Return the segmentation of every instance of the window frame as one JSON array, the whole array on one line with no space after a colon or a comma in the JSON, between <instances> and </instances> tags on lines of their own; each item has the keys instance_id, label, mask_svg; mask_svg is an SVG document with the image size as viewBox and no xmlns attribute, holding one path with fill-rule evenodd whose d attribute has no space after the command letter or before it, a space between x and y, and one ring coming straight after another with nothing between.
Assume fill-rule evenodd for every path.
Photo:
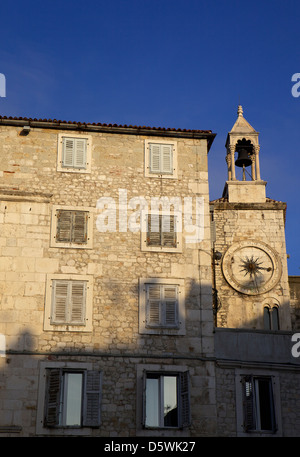
<instances>
[{"instance_id":1,"label":"window frame","mask_svg":"<svg viewBox=\"0 0 300 457\"><path fill-rule=\"evenodd\" d=\"M80 134L60 133L58 135L58 141L57 164L57 171L61 172L84 173L91 173L91 159L92 139L91 135ZM64 145L64 139L83 140L86 142L85 147L85 155L86 163L84 167L67 166L63 165Z\"/></svg>"},{"instance_id":2,"label":"window frame","mask_svg":"<svg viewBox=\"0 0 300 457\"><path fill-rule=\"evenodd\" d=\"M166 278L139 278L139 333L143 334L172 335L186 335L185 322L186 317L185 314L185 302L184 279ZM167 286L177 286L177 311L176 309L177 319L176 326L164 325L163 321L159 324L149 324L148 319L148 312L147 293L148 285Z\"/></svg>"},{"instance_id":3,"label":"window frame","mask_svg":"<svg viewBox=\"0 0 300 457\"><path fill-rule=\"evenodd\" d=\"M38 401L36 429L37 435L50 435L54 436L59 435L90 435L91 428L99 428L101 424L102 386L102 370L95 370L92 363L60 362L52 362L46 361L40 363ZM67 373L78 373L82 374L82 388L80 424L76 425L66 425L59 423L59 419L65 412L65 408L61 409L61 398L64 403L64 382L63 375ZM52 370L53 378L51 397L52 396L50 403L49 390L50 384L48 379ZM49 412L49 407L53 409Z\"/></svg>"},{"instance_id":4,"label":"window frame","mask_svg":"<svg viewBox=\"0 0 300 457\"><path fill-rule=\"evenodd\" d=\"M263 309L263 326L264 330L271 331L279 331L280 329L280 322L279 307L277 304L273 303L274 304L264 304ZM276 312L276 316L273 315L274 311ZM267 317L266 315L266 309L268 313ZM276 321L274 324L274 319L276 319ZM268 325L265 324L267 323Z\"/></svg>"},{"instance_id":5,"label":"window frame","mask_svg":"<svg viewBox=\"0 0 300 457\"><path fill-rule=\"evenodd\" d=\"M177 141L171 140L165 140L145 139L145 155L144 159L145 167L145 177L154 178L177 179L178 175L177 156ZM172 172L164 172L162 168L156 172L151 170L151 145L157 146L161 146L161 150L164 146L170 145L172 149L172 155L171 159L172 165ZM160 157L163 153L160 150Z\"/></svg>"},{"instance_id":6,"label":"window frame","mask_svg":"<svg viewBox=\"0 0 300 457\"><path fill-rule=\"evenodd\" d=\"M93 286L93 275L78 275L56 274L48 274L46 281L46 292L45 307L44 328L45 331L69 331L92 332L92 308ZM86 283L85 297L85 301L83 304L83 320L81 323L69 322L57 322L53 319L54 313L53 315L54 301L53 294L55 281L68 282L73 282L77 281ZM67 305L70 306L70 300Z\"/></svg>"},{"instance_id":7,"label":"window frame","mask_svg":"<svg viewBox=\"0 0 300 457\"><path fill-rule=\"evenodd\" d=\"M52 209L51 224L50 246L58 248L84 249L93 249L93 222L94 218L93 216L95 209L91 207L83 207L69 206L53 205ZM74 214L82 212L82 213L86 213L86 235L86 242L82 243L71 241L57 241L58 223L58 217L59 213L64 211L70 212ZM70 235L72 229L70 225Z\"/></svg>"},{"instance_id":8,"label":"window frame","mask_svg":"<svg viewBox=\"0 0 300 457\"><path fill-rule=\"evenodd\" d=\"M177 365L165 365L139 364L137 367L137 426L136 436L155 436L152 434L160 433L164 430L168 432L169 436L185 436L187 427L188 429L191 425L191 406L190 397L191 387L189 370L187 366ZM161 424L158 426L146 426L145 422L146 418L146 375L157 376L175 376L182 381L177 382L178 416L178 426L165 426Z\"/></svg>"},{"instance_id":9,"label":"window frame","mask_svg":"<svg viewBox=\"0 0 300 457\"><path fill-rule=\"evenodd\" d=\"M269 436L271 435L282 436L281 409L280 398L279 375L271 370L249 369L236 369L236 404L237 436ZM253 380L260 379L268 380L270 383L272 394L272 402L274 425L272 430L263 430L258 428L259 422L255 422L255 426L252 430L247 426L246 419L246 408L247 408L244 389L244 383L246 378L255 379ZM258 397L253 398L253 407L257 408ZM251 411L249 413L251 416Z\"/></svg>"},{"instance_id":10,"label":"window frame","mask_svg":"<svg viewBox=\"0 0 300 457\"><path fill-rule=\"evenodd\" d=\"M182 253L182 214L178 211L153 211L141 210L141 251L177 253ZM147 240L149 231L148 221L153 216L159 216L159 228L162 229L163 225L163 217L168 217L168 216L176 218L174 221L174 231L176 238L176 246L172 247L172 246L157 244L158 245L151 244L147 244ZM155 233L162 233L161 232L152 232Z\"/></svg>"}]
</instances>

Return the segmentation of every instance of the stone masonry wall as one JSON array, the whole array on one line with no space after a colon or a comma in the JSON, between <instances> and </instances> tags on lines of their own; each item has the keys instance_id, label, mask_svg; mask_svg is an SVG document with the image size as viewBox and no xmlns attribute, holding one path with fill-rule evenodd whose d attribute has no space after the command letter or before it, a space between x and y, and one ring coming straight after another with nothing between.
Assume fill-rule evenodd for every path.
<instances>
[{"instance_id":1,"label":"stone masonry wall","mask_svg":"<svg viewBox=\"0 0 300 457\"><path fill-rule=\"evenodd\" d=\"M138 333L138 278L145 277L183 278L186 282L187 335L195 341L190 340L188 352L200 349L195 342L200 330L198 301L201 287L203 309L209 314L211 300L209 287L211 278L209 248L209 233L207 211L205 217L205 239L201 244L200 254L194 250L194 245L183 244L183 253L141 252L141 233L123 232L119 231L100 233L95 226L97 215L96 208L97 200L104 196L112 197L118 205L119 189L127 189L128 201L135 196L145 196L149 201L152 196L195 196L195 187L204 197L207 210L208 192L205 143L193 140L178 140L178 158L179 180L144 178L144 138L121 135L94 135L93 140L93 165L91 174L56 172L57 148L57 133L46 130L33 130L28 137L18 137L18 129L1 127L2 177L0 187L4 189L15 189L19 192L39 193L28 202L5 201L2 194L1 216L5 229L1 232L2 277L5 299L10 301L10 311L6 310L7 320L11 322L22 322L23 326L31 321L33 333L39 337L37 344L39 349L65 345L80 346L84 340L85 347L94 347L95 342L102 350L139 349L140 344L153 349L153 344L157 344L157 349L161 350L162 339L141 338ZM43 320L45 277L49 273L94 275L94 332L87 335L59 335L56 343L52 335L44 334L40 325ZM49 246L51 211L52 205L94 208L93 249L74 249L54 248ZM166 338L174 351L186 351L186 346ZM34 319L27 317L29 307L37 314ZM7 286L7 280L14 286ZM204 336L210 338L207 331Z\"/></svg>"},{"instance_id":2,"label":"stone masonry wall","mask_svg":"<svg viewBox=\"0 0 300 457\"><path fill-rule=\"evenodd\" d=\"M299 377L299 372L290 372L283 370L277 370L275 366L273 374L278 380L279 386L275 396L275 412L277 423L277 430L279 430L279 436L288 437L292 437L299 436L299 430L300 424L298 415L300 398ZM242 398L236 398L236 383L235 379L236 373L235 368L217 368L216 372L217 412L218 417L217 436L228 437L233 437L237 436L237 417L236 413L238 404L242 405ZM253 373L255 373L255 366L252 366ZM259 434L252 433L252 435L259 436ZM257 369L262 368L257 365Z\"/></svg>"},{"instance_id":3,"label":"stone masonry wall","mask_svg":"<svg viewBox=\"0 0 300 457\"><path fill-rule=\"evenodd\" d=\"M144 178L144 147L146 136L115 134L88 132L92 139L92 156L91 173L57 172L58 131L33 127L28 136L19 136L21 128L1 125L0 130L0 221L1 225L0 242L0 295L1 299L0 332L6 339L6 358L1 359L1 373L0 406L3 413L0 420L0 430L3 434L8 426L24 436L35 435L39 390L39 361L72 359L72 354L76 354L78 362L89 359L94 367L105 368L103 384L103 425L100 431L90 433L135 435L136 431L136 364L139 357L156 357L159 363L168 363L171 356L181 357L181 364L186 365L185 357L196 358L190 364L192 392L204 408L193 406L191 434L214 434L215 420L215 401L212 386L214 382L214 370L210 367L210 379L206 397L203 397L201 388L208 383L206 362L195 362L199 356L205 357L213 354L213 325L211 301L211 279L208 200L207 149L206 140L183 138L170 138L178 144L178 179ZM141 195L149 202L152 197L204 197L204 240L199 245L185 243L183 238L182 253L156 252L141 251L141 234L119 230L119 189L126 189L128 200ZM139 329L139 278L175 278L184 280L185 312L185 335L177 336L140 334ZM48 275L85 275L93 279L92 303L92 331L69 331L45 330L45 305ZM87 208L91 211L93 231L92 249L64 248L50 246L53 205ZM117 231L100 233L97 229L97 200L103 196L114 198L117 206ZM128 210L128 219L134 211Z\"/></svg>"},{"instance_id":4,"label":"stone masonry wall","mask_svg":"<svg viewBox=\"0 0 300 457\"><path fill-rule=\"evenodd\" d=\"M245 295L238 293L227 284L222 272L222 262L217 262L215 266L216 286L219 299L218 326L225 327L238 327L263 329L263 309L262 305L264 298L270 298L280 305L281 321L281 330L287 330L291 328L289 305L289 293L285 239L283 207L281 203L268 202L263 204L229 204L225 202L215 202L214 217L216 228L216 242L213 249L224 254L229 246L236 242L246 240L262 241L271 247L279 255L282 268L282 274L279 282L270 293L261 294L258 298Z\"/></svg>"}]
</instances>

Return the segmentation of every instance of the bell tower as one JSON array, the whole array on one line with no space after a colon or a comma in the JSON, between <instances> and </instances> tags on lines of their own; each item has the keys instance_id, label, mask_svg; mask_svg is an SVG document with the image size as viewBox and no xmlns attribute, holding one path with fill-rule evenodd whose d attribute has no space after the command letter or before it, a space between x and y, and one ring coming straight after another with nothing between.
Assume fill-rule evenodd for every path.
<instances>
[{"instance_id":1,"label":"bell tower","mask_svg":"<svg viewBox=\"0 0 300 457\"><path fill-rule=\"evenodd\" d=\"M242 108L239 104L237 120L228 135L225 143L228 174L222 198L211 202L212 228L216 228L212 246L213 260L215 326L220 327L265 330L270 331L287 330L291 329L290 305L285 238L285 226L286 204L266 197L266 182L261 179L259 159L259 134L244 117Z\"/></svg>"},{"instance_id":2,"label":"bell tower","mask_svg":"<svg viewBox=\"0 0 300 457\"><path fill-rule=\"evenodd\" d=\"M225 146L227 152L226 159L228 170L228 178L224 190L223 197L227 197L229 202L240 202L242 201L250 203L266 201L266 182L261 180L260 172L259 155L260 146L258 138L259 134L249 123L243 116L243 110L241 104L238 107L238 117L232 129L228 134Z\"/></svg>"}]
</instances>

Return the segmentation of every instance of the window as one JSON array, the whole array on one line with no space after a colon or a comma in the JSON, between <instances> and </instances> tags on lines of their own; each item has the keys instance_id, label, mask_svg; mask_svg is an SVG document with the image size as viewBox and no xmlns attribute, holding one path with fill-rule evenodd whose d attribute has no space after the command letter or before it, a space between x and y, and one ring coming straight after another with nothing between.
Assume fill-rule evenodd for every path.
<instances>
[{"instance_id":1,"label":"window","mask_svg":"<svg viewBox=\"0 0 300 457\"><path fill-rule=\"evenodd\" d=\"M243 397L244 425L245 432L255 431L264 432L275 432L276 430L274 401L273 392L272 381L271 377L265 376L249 376L242 377Z\"/></svg>"},{"instance_id":2,"label":"window","mask_svg":"<svg viewBox=\"0 0 300 457\"><path fill-rule=\"evenodd\" d=\"M157 144L149 143L149 167L150 173L167 174L173 174L173 144Z\"/></svg>"},{"instance_id":3,"label":"window","mask_svg":"<svg viewBox=\"0 0 300 457\"><path fill-rule=\"evenodd\" d=\"M146 310L146 326L151 327L163 327L178 328L178 285L153 284L145 284L147 297Z\"/></svg>"},{"instance_id":4,"label":"window","mask_svg":"<svg viewBox=\"0 0 300 457\"><path fill-rule=\"evenodd\" d=\"M153 278L146 279L140 278L140 292L139 327L140 333L155 334L181 335L185 334L185 316L184 293L184 280L175 279Z\"/></svg>"},{"instance_id":5,"label":"window","mask_svg":"<svg viewBox=\"0 0 300 457\"><path fill-rule=\"evenodd\" d=\"M145 177L152 177L177 178L177 143L173 142L154 140L145 140Z\"/></svg>"},{"instance_id":6,"label":"window","mask_svg":"<svg viewBox=\"0 0 300 457\"><path fill-rule=\"evenodd\" d=\"M148 213L147 211L142 211L141 249L145 251L168 252L182 252L182 226L181 216L177 211L171 214L167 211L155 212Z\"/></svg>"},{"instance_id":7,"label":"window","mask_svg":"<svg viewBox=\"0 0 300 457\"><path fill-rule=\"evenodd\" d=\"M190 425L189 381L189 374L187 371L180 373L166 373L144 372L144 406L143 423L145 428L182 428Z\"/></svg>"},{"instance_id":8,"label":"window","mask_svg":"<svg viewBox=\"0 0 300 457\"><path fill-rule=\"evenodd\" d=\"M87 244L87 224L88 212L78 211L58 210L56 214L57 220L56 241L59 242L78 243L83 244Z\"/></svg>"},{"instance_id":9,"label":"window","mask_svg":"<svg viewBox=\"0 0 300 457\"><path fill-rule=\"evenodd\" d=\"M91 138L89 135L85 136L76 134L72 135L66 134L59 134L58 139L58 158L57 171L66 172L75 172L86 173L91 171Z\"/></svg>"},{"instance_id":10,"label":"window","mask_svg":"<svg viewBox=\"0 0 300 457\"><path fill-rule=\"evenodd\" d=\"M67 207L54 206L53 208L51 226L51 247L72 248L77 248L88 249L92 248L93 238L93 209L89 208Z\"/></svg>"},{"instance_id":11,"label":"window","mask_svg":"<svg viewBox=\"0 0 300 457\"><path fill-rule=\"evenodd\" d=\"M86 168L86 144L87 140L79 138L70 138L62 137L62 167L82 168Z\"/></svg>"},{"instance_id":12,"label":"window","mask_svg":"<svg viewBox=\"0 0 300 457\"><path fill-rule=\"evenodd\" d=\"M99 371L85 370L71 370L63 368L46 368L46 389L45 404L44 427L100 427L100 405L101 383L101 374Z\"/></svg>"},{"instance_id":13,"label":"window","mask_svg":"<svg viewBox=\"0 0 300 457\"><path fill-rule=\"evenodd\" d=\"M70 280L52 280L52 296L51 319L51 324L83 325L85 324L85 313L86 291L87 283L86 281Z\"/></svg>"},{"instance_id":14,"label":"window","mask_svg":"<svg viewBox=\"0 0 300 457\"><path fill-rule=\"evenodd\" d=\"M172 247L177 247L176 224L176 216L172 215L152 214L148 214L148 225L147 236L146 240L147 246Z\"/></svg>"},{"instance_id":15,"label":"window","mask_svg":"<svg viewBox=\"0 0 300 457\"><path fill-rule=\"evenodd\" d=\"M55 274L47 276L45 311L44 330L67 331L92 331L92 302L93 280L91 275L65 275Z\"/></svg>"},{"instance_id":16,"label":"window","mask_svg":"<svg viewBox=\"0 0 300 457\"><path fill-rule=\"evenodd\" d=\"M263 317L264 321L264 329L267 330L275 330L273 331L279 330L279 314L277 305L272 307L266 306L264 308L264 313Z\"/></svg>"}]
</instances>

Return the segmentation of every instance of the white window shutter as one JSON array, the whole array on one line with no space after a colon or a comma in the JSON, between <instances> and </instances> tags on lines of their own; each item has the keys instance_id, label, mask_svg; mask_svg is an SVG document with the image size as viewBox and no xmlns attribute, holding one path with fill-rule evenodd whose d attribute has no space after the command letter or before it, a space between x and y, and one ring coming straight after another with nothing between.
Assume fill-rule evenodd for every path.
<instances>
[{"instance_id":1,"label":"white window shutter","mask_svg":"<svg viewBox=\"0 0 300 457\"><path fill-rule=\"evenodd\" d=\"M46 374L46 387L45 410L44 425L47 427L53 427L58 425L59 421L60 392L61 386L61 369L47 369Z\"/></svg>"},{"instance_id":2,"label":"white window shutter","mask_svg":"<svg viewBox=\"0 0 300 457\"><path fill-rule=\"evenodd\" d=\"M84 394L83 417L83 426L92 427L99 427L101 422L100 408L101 398L101 372L94 370L88 370L85 377Z\"/></svg>"},{"instance_id":3,"label":"white window shutter","mask_svg":"<svg viewBox=\"0 0 300 457\"><path fill-rule=\"evenodd\" d=\"M73 167L74 163L73 161L74 157L75 143L75 139L71 138L66 138L66 137L61 141L63 141L62 146L63 147L62 152L62 163L64 167Z\"/></svg>"},{"instance_id":4,"label":"white window shutter","mask_svg":"<svg viewBox=\"0 0 300 457\"><path fill-rule=\"evenodd\" d=\"M86 291L87 285L86 281L54 280L52 282L52 301L51 324L62 325L84 325L85 321L86 309L85 305L86 301Z\"/></svg>"},{"instance_id":5,"label":"white window shutter","mask_svg":"<svg viewBox=\"0 0 300 457\"><path fill-rule=\"evenodd\" d=\"M161 148L161 172L163 173L172 174L173 172L173 146L171 145L162 145Z\"/></svg>"},{"instance_id":6,"label":"white window shutter","mask_svg":"<svg viewBox=\"0 0 300 457\"><path fill-rule=\"evenodd\" d=\"M151 173L166 174L173 174L173 144L163 144L149 143L149 151L150 171Z\"/></svg>"},{"instance_id":7,"label":"white window shutter","mask_svg":"<svg viewBox=\"0 0 300 457\"><path fill-rule=\"evenodd\" d=\"M86 168L86 144L87 140L85 139L75 139L75 150L74 163L74 167L79 168Z\"/></svg>"},{"instance_id":8,"label":"white window shutter","mask_svg":"<svg viewBox=\"0 0 300 457\"><path fill-rule=\"evenodd\" d=\"M72 281L71 286L71 295L70 305L69 315L70 313L69 322L71 324L85 324L85 312L86 290L86 281Z\"/></svg>"},{"instance_id":9,"label":"white window shutter","mask_svg":"<svg viewBox=\"0 0 300 457\"><path fill-rule=\"evenodd\" d=\"M64 137L62 140L62 164L64 167L77 168L86 168L86 160L87 138L74 138Z\"/></svg>"},{"instance_id":10,"label":"white window shutter","mask_svg":"<svg viewBox=\"0 0 300 457\"><path fill-rule=\"evenodd\" d=\"M69 298L69 287L67 281L54 280L52 283L52 301L51 324L65 324L67 317L67 310Z\"/></svg>"},{"instance_id":11,"label":"white window shutter","mask_svg":"<svg viewBox=\"0 0 300 457\"><path fill-rule=\"evenodd\" d=\"M187 371L179 374L179 379L180 389L179 393L180 403L180 412L179 423L180 427L187 427L191 424L190 403L189 380L189 372Z\"/></svg>"},{"instance_id":12,"label":"white window shutter","mask_svg":"<svg viewBox=\"0 0 300 457\"><path fill-rule=\"evenodd\" d=\"M150 156L150 172L153 173L159 173L161 170L161 154L160 145L158 144L151 144L149 145L150 151L149 150Z\"/></svg>"}]
</instances>

